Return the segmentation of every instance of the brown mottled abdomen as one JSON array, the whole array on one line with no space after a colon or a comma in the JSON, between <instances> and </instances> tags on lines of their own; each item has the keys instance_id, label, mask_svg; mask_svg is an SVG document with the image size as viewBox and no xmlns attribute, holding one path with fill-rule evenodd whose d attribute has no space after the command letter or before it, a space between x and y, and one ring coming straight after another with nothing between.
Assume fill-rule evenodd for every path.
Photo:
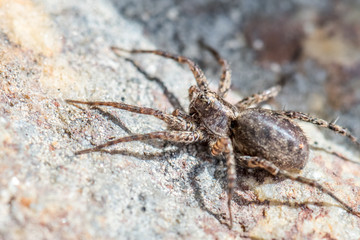
<instances>
[{"instance_id":1,"label":"brown mottled abdomen","mask_svg":"<svg viewBox=\"0 0 360 240\"><path fill-rule=\"evenodd\" d=\"M272 162L281 169L293 171L299 171L306 165L309 154L309 148L307 139L302 130L297 124L284 116L278 115L270 110L251 108L240 112L239 117L231 123L231 127L233 144L236 149L237 154L262 157Z\"/></svg>"}]
</instances>

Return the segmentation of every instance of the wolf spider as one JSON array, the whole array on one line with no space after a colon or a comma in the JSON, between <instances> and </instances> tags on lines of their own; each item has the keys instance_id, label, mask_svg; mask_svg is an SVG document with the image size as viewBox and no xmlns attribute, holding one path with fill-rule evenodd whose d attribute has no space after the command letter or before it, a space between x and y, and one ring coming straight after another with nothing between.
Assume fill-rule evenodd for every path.
<instances>
[{"instance_id":1,"label":"wolf spider","mask_svg":"<svg viewBox=\"0 0 360 240\"><path fill-rule=\"evenodd\" d=\"M282 87L276 86L262 92L243 99L234 105L231 104L224 99L230 87L231 75L229 64L212 48L205 45L222 67L222 74L217 92L210 90L205 75L198 65L187 57L172 54L158 50L127 50L116 47L110 48L119 56L121 52L136 53L149 53L172 59L178 62L187 64L195 77L197 84L189 87L189 95L190 101L189 114L178 109L171 114L151 108L135 106L119 102L112 102L65 100L71 104L86 104L92 106L109 106L140 114L151 115L165 122L168 127L168 131L161 131L122 137L91 148L76 152L76 154L82 154L99 151L104 148L118 143L156 139L174 142L192 143L199 142L206 142L210 145L211 154L215 156L222 154L226 158L227 174L227 189L228 199L227 203L231 228L233 224L231 201L236 180L236 165L240 164L247 167L264 169L274 176L281 176L316 188L330 196L345 208L350 213L360 217L360 214L322 185L315 181L295 174L305 167L309 157L309 145L307 139L302 130L293 120L298 120L314 124L331 130L347 137L359 147L360 142L350 133L346 129L331 122L316 118L300 112L279 110L269 110L251 107L276 96Z\"/></svg>"}]
</instances>

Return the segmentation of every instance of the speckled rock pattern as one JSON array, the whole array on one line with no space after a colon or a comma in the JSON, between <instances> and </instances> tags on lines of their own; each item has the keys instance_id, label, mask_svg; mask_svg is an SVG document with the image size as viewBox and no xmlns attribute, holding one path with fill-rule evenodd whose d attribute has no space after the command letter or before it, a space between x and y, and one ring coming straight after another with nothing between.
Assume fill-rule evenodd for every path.
<instances>
[{"instance_id":1,"label":"speckled rock pattern","mask_svg":"<svg viewBox=\"0 0 360 240\"><path fill-rule=\"evenodd\" d=\"M76 107L65 103L64 99L118 101L170 111L174 110L163 90L167 88L186 109L188 89L195 82L189 70L169 60L150 55L117 57L109 47L161 49L189 56L205 66L206 75L215 80L219 75L215 60L196 43L200 37L219 50L232 63L234 92L229 96L229 101L236 102L241 97L274 85L279 66L296 71L277 100L271 101L271 107L305 111L330 120L341 116L337 123L349 128L359 137L359 89L358 54L359 34L347 35L356 24L356 2L346 4L339 3L333 8L325 1L272 1L217 1L199 0L174 4L178 1L90 1L0 0L0 239L307 239L358 239L360 235L360 218L350 215L329 197L309 187L287 180L274 178L262 171L238 169L238 179L233 202L234 228L230 231L224 223L228 222L225 169L221 158L211 158L207 146L174 144L161 142L131 143L114 146L116 154L97 153L75 156L73 152L125 135L155 131L166 128L162 122L154 118L108 108ZM309 162L300 174L319 181L354 208L360 210L360 165L317 150L311 150ZM359 150L342 138L307 124L301 124L309 140L360 163ZM272 36L283 31L265 31L267 22L283 22L290 18L282 28L295 30L295 37L288 41L289 50L279 55L273 52L277 43L271 42ZM155 79L146 77L127 58L131 58ZM276 13L280 13L276 21L266 21ZM327 48L319 47L325 40Z\"/></svg>"}]
</instances>

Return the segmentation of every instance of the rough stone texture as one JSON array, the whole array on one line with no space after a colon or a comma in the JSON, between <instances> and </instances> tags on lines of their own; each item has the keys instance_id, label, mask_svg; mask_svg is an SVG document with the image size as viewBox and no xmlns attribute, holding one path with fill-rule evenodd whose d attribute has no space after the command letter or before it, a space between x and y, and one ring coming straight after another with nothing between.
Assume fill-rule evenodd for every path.
<instances>
[{"instance_id":1,"label":"rough stone texture","mask_svg":"<svg viewBox=\"0 0 360 240\"><path fill-rule=\"evenodd\" d=\"M214 77L215 61L195 43L202 36L232 62L235 88L243 95L261 90L274 84L276 76L268 69L278 69L276 61L295 71L295 75L273 106L316 113L328 119L341 114L339 123L353 129L360 137L359 118L359 75L354 69L359 60L351 54L358 51L359 33L344 45L344 32L335 32L335 38L325 38L323 32L329 30L320 28L314 22L322 20L338 31L343 24L352 30L357 15L355 6L338 4L333 10L330 1L283 1L277 5L278 1L238 1L194 1L178 3L174 1L82 1L0 0L0 239L7 239L221 239L295 239L357 239L360 235L360 219L346 212L327 196L307 186L280 179L275 179L262 171L239 169L239 179L233 202L234 230L227 229L226 184L224 166L208 154L206 146L196 145L187 146L158 142L124 144L115 147L119 154L97 153L75 156L74 151L107 141L115 137L164 129L164 124L153 118L107 108L96 109L80 108L66 104L63 99L118 101L172 111L172 107L159 84L146 78L126 59L115 56L108 48L113 45L129 48L166 49L192 57L209 66L207 74ZM354 208L360 210L360 165L320 151L311 151L311 160L301 174L321 182ZM293 59L296 46L283 53L280 61L273 52L255 52L266 41L267 32L258 31L268 20L256 20L259 15L270 17L277 13L291 14L291 27L306 22L307 30L315 29L314 35L297 32L304 50L300 58ZM149 55L129 56L136 61L151 75L159 77L170 91L175 94L183 106L188 105L187 90L194 81L188 69L168 60ZM359 151L341 137L336 142L325 138L315 126L302 124L309 138L359 163ZM326 40L334 53L332 58L323 58L324 52L316 46ZM334 96L351 96L334 105ZM346 10L351 12L346 19L338 16ZM229 98L235 102L240 96L236 92ZM333 76L346 76L343 83ZM261 42L253 36L266 36Z\"/></svg>"}]
</instances>

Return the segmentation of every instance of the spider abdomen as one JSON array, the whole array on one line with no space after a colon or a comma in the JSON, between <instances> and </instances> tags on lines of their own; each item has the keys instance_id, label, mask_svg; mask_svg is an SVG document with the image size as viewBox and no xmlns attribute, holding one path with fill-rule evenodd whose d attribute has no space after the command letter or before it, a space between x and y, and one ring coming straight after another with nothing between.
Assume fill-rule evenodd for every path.
<instances>
[{"instance_id":1,"label":"spider abdomen","mask_svg":"<svg viewBox=\"0 0 360 240\"><path fill-rule=\"evenodd\" d=\"M254 156L261 157L272 162L278 167L285 170L295 171L299 171L306 165L309 154L309 148L307 139L302 130L297 124L289 119L270 110L254 108L251 108L241 111L238 117L231 123L232 139L236 151L243 155Z\"/></svg>"}]
</instances>

